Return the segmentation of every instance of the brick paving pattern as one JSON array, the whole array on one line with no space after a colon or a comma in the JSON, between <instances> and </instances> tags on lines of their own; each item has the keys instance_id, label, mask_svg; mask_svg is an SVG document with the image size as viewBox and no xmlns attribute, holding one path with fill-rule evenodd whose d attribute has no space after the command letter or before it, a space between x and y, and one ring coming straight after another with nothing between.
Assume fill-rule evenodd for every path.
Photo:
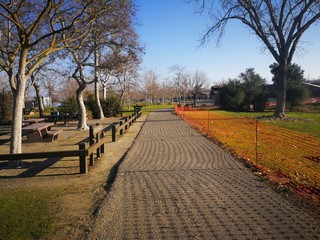
<instances>
[{"instance_id":1,"label":"brick paving pattern","mask_svg":"<svg viewBox=\"0 0 320 240\"><path fill-rule=\"evenodd\" d=\"M316 212L312 212L308 205L300 201L294 201L283 194L277 193L264 181L222 149L199 133L172 113L167 111L151 113L120 167L112 189L108 197L103 204L96 220L96 224L86 237L88 239L320 239L320 221Z\"/></svg>"}]
</instances>

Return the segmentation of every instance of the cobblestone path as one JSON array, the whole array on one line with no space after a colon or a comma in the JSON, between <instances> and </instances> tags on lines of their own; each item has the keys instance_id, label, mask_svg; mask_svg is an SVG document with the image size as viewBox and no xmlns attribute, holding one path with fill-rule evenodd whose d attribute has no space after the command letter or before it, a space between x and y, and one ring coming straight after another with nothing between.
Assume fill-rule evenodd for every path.
<instances>
[{"instance_id":1,"label":"cobblestone path","mask_svg":"<svg viewBox=\"0 0 320 240\"><path fill-rule=\"evenodd\" d=\"M255 239L320 239L320 222L316 212L312 212L303 201L294 201L283 194L276 193L268 184L249 170L227 153L170 112L163 111L150 114L139 135L120 166L115 182L109 196L101 208L94 227L86 237L88 239Z\"/></svg>"}]
</instances>

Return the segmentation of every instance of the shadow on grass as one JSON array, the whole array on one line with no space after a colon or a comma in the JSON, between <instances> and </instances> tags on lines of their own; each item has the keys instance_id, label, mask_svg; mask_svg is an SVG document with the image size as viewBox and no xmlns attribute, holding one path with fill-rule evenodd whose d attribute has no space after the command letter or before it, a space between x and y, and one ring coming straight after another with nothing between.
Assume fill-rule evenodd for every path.
<instances>
[{"instance_id":1,"label":"shadow on grass","mask_svg":"<svg viewBox=\"0 0 320 240\"><path fill-rule=\"evenodd\" d=\"M25 170L23 172L13 176L0 176L0 179L21 178L42 177L53 176L74 175L79 174L77 173L63 173L49 174L38 176L38 174L47 169L52 167L53 165L59 161L63 158L49 158L43 161L36 161L28 162L30 161L23 162L23 166L21 169ZM11 169L7 167L7 162L1 162L0 165L0 170L5 169ZM68 167L60 167L63 168L75 168L75 166L70 166Z\"/></svg>"}]
</instances>

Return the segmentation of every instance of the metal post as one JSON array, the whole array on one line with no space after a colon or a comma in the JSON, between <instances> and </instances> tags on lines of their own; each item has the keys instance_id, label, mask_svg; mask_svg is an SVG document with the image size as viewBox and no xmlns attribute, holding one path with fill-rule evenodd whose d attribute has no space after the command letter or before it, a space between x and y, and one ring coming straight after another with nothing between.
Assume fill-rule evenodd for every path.
<instances>
[{"instance_id":1,"label":"metal post","mask_svg":"<svg viewBox=\"0 0 320 240\"><path fill-rule=\"evenodd\" d=\"M208 121L207 128L208 126L207 135L209 135L209 126L210 128L209 121L209 109L208 112Z\"/></svg>"},{"instance_id":2,"label":"metal post","mask_svg":"<svg viewBox=\"0 0 320 240\"><path fill-rule=\"evenodd\" d=\"M259 133L258 128L258 122L257 118L255 119L256 133L255 141L256 145L256 165L258 165L258 156L259 158L258 153L258 131Z\"/></svg>"}]
</instances>

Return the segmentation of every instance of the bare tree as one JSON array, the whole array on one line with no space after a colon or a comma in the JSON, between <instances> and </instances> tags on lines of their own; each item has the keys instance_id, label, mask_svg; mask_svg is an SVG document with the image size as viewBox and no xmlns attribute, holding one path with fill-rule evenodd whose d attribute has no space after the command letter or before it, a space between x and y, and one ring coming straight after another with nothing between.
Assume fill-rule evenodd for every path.
<instances>
[{"instance_id":1,"label":"bare tree","mask_svg":"<svg viewBox=\"0 0 320 240\"><path fill-rule=\"evenodd\" d=\"M69 50L72 55L73 60L75 64L74 66L74 70L72 74L72 78L76 80L78 87L76 91L76 98L79 109L78 121L78 125L77 129L80 130L86 130L90 128L87 125L87 115L86 108L84 102L84 92L88 84L93 84L94 80L87 76L85 69L88 67L87 62L94 50L93 48L86 49L85 45L82 41L82 43L78 45L80 47L72 47L69 45L67 49Z\"/></svg>"},{"instance_id":2,"label":"bare tree","mask_svg":"<svg viewBox=\"0 0 320 240\"><path fill-rule=\"evenodd\" d=\"M203 93L203 91L205 87L208 82L208 78L205 72L199 71L195 71L189 79L188 84L189 93L190 93L193 99L194 104L192 105L196 106L196 99L199 94Z\"/></svg>"},{"instance_id":3,"label":"bare tree","mask_svg":"<svg viewBox=\"0 0 320 240\"><path fill-rule=\"evenodd\" d=\"M161 86L160 95L162 100L162 104L166 103L165 102L165 101L169 101L171 102L175 96L176 92L173 84L169 81L164 81Z\"/></svg>"},{"instance_id":4,"label":"bare tree","mask_svg":"<svg viewBox=\"0 0 320 240\"><path fill-rule=\"evenodd\" d=\"M301 37L309 28L312 25L319 21L320 17L320 4L319 0L285 0L281 1L263 0L251 1L253 0L219 0L220 6L214 0L193 0L198 6L202 14L207 8L212 19L212 23L202 38L202 43L205 43L211 36L215 36L220 40L229 21L233 20L237 20L252 30L255 35L260 39L265 47L271 54L279 65L280 72L277 93L277 105L274 116L282 118L286 117L285 113L286 97L286 86L288 71L290 65L294 54L299 44Z\"/></svg>"},{"instance_id":5,"label":"bare tree","mask_svg":"<svg viewBox=\"0 0 320 240\"><path fill-rule=\"evenodd\" d=\"M49 95L52 100L53 93L57 91L56 90L55 85L59 82L47 76L51 76L57 72L52 68L50 68L50 65L53 65L55 60L55 54L52 54L44 60L31 75L30 80L30 85L33 86L36 96L38 103L39 109L39 113L40 117L44 117L45 116L45 112L43 98L41 92L41 87L43 87L51 94ZM26 89L28 89L30 86L27 85ZM50 86L49 88L47 87Z\"/></svg>"},{"instance_id":6,"label":"bare tree","mask_svg":"<svg viewBox=\"0 0 320 240\"><path fill-rule=\"evenodd\" d=\"M141 55L143 52L144 48L139 45L138 36L134 30L133 26L127 26L121 33L117 34L114 40L113 45L110 49L111 50L105 59L107 67L109 74L115 77L116 81L114 84L117 87L121 101L123 107L126 93L127 100L130 101L130 89L132 85L136 84L136 80L138 79L138 73L139 65L141 62Z\"/></svg>"},{"instance_id":7,"label":"bare tree","mask_svg":"<svg viewBox=\"0 0 320 240\"><path fill-rule=\"evenodd\" d=\"M12 1L0 1L1 42L0 49L0 68L7 73L13 95L13 99L12 134L10 146L10 153L21 153L21 128L23 115L22 112L24 101L24 95L27 81L35 70L47 57L51 53L62 48L62 42L71 41L85 34L84 27L91 22L96 13L90 8L94 1L93 0L84 2L75 0L71 0L65 1L61 0L35 1L28 0ZM19 166L23 161L11 161L9 165Z\"/></svg>"},{"instance_id":8,"label":"bare tree","mask_svg":"<svg viewBox=\"0 0 320 240\"><path fill-rule=\"evenodd\" d=\"M184 100L185 102L185 96L187 92L187 88L188 74L185 66L177 65L178 64L174 65L169 69L173 76L172 77L173 82L176 90L176 92L178 99L178 103L181 104L181 99L183 95Z\"/></svg>"},{"instance_id":9,"label":"bare tree","mask_svg":"<svg viewBox=\"0 0 320 240\"><path fill-rule=\"evenodd\" d=\"M153 70L149 70L145 72L144 77L144 84L145 100L145 104L146 104L148 99L151 99L151 101L154 105L160 97L159 91L160 87L160 85L158 82L158 78L159 78L158 74L154 71Z\"/></svg>"}]
</instances>

